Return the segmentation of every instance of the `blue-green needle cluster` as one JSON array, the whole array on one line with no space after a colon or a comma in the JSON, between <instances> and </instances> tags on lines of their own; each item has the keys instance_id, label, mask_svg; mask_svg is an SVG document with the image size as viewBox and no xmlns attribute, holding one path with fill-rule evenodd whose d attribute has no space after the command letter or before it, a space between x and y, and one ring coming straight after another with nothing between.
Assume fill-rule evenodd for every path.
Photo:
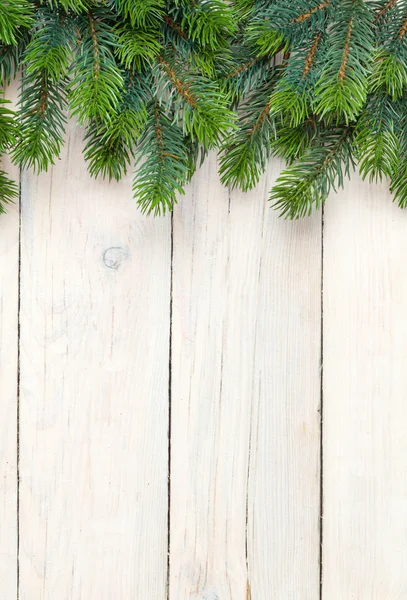
<instances>
[{"instance_id":1,"label":"blue-green needle cluster","mask_svg":"<svg viewBox=\"0 0 407 600\"><path fill-rule=\"evenodd\" d=\"M220 0L0 0L0 75L3 88L21 70L21 87L16 116L1 105L0 118L0 152L10 151L14 161L24 168L32 168L37 172L46 170L60 154L65 138L66 121L75 116L84 131L84 153L91 175L119 179L130 169L134 172L134 195L143 211L158 214L170 209L195 171L196 165L211 148L219 147L226 134L234 127L235 115L217 74L223 64L228 64L231 44L235 29L232 9ZM0 182L0 206L11 199L17 188L1 173Z\"/></svg>"},{"instance_id":2,"label":"blue-green needle cluster","mask_svg":"<svg viewBox=\"0 0 407 600\"><path fill-rule=\"evenodd\" d=\"M407 0L237 0L234 4L237 27L233 45L240 64L237 76L227 83L234 95L234 108L238 116L238 128L226 137L221 158L221 175L224 183L249 189L257 183L271 155L283 156L288 164L270 192L270 200L284 216L294 218L308 214L325 201L330 191L342 186L344 178L358 167L363 178L374 180L387 178L400 206L407 206Z\"/></svg>"},{"instance_id":3,"label":"blue-green needle cluster","mask_svg":"<svg viewBox=\"0 0 407 600\"><path fill-rule=\"evenodd\" d=\"M303 216L322 205L331 190L337 189L356 166L368 180L388 179L396 200L403 208L407 203L407 0L0 0L0 81L3 88L21 71L20 97L16 113L11 112L5 100L0 103L0 153L10 152L13 160L24 168L44 171L56 161L64 143L67 118L76 117L84 132L84 154L91 175L118 180L130 170L134 173L133 193L143 212L161 214L171 209L199 164L211 148L218 150L222 183L245 191L254 188L272 156L280 156L288 163L270 192L270 200L282 215L292 218ZM0 170L0 211L17 193L16 185Z\"/></svg>"}]
</instances>

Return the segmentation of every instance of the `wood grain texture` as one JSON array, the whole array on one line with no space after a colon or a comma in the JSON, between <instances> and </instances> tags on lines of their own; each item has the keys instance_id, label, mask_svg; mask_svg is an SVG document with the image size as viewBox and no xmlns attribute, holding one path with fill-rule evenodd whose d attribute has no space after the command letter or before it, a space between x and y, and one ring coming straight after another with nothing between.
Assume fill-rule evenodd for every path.
<instances>
[{"instance_id":1,"label":"wood grain texture","mask_svg":"<svg viewBox=\"0 0 407 600\"><path fill-rule=\"evenodd\" d=\"M216 160L213 155L198 173L185 199L176 208L174 216L171 486L170 600L265 600L271 598L290 600L313 600L318 597L319 491L319 388L321 243L320 216L294 224L280 220L267 204L267 193L279 165L275 164L256 190L249 194L229 193L218 183Z\"/></svg>"},{"instance_id":2,"label":"wood grain texture","mask_svg":"<svg viewBox=\"0 0 407 600\"><path fill-rule=\"evenodd\" d=\"M392 203L386 185L369 185L355 176L340 195L331 199L326 208L324 243L324 514L323 600L402 600L407 597L407 371L406 367L407 345L407 214Z\"/></svg>"},{"instance_id":3,"label":"wood grain texture","mask_svg":"<svg viewBox=\"0 0 407 600\"><path fill-rule=\"evenodd\" d=\"M21 342L20 457L20 600L163 600L166 596L167 532L167 483L170 272L170 219L143 218L132 197L130 177L118 185L89 179L81 154L81 130L72 124L61 162L47 174L37 177L24 173L22 187Z\"/></svg>"},{"instance_id":4,"label":"wood grain texture","mask_svg":"<svg viewBox=\"0 0 407 600\"><path fill-rule=\"evenodd\" d=\"M0 600L12 600L16 599L17 577L17 402L18 318L18 266L19 244L19 209L18 202L7 207L7 214L0 215L1 230L0 235ZM8 157L4 157L0 168L18 183L19 169L12 165ZM16 81L6 91L5 96L15 104L18 85Z\"/></svg>"}]
</instances>

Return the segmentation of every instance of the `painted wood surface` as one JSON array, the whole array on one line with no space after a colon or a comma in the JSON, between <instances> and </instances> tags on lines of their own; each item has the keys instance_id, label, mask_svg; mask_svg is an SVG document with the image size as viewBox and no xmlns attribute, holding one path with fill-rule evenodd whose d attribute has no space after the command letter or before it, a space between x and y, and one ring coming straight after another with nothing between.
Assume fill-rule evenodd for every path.
<instances>
[{"instance_id":1,"label":"painted wood surface","mask_svg":"<svg viewBox=\"0 0 407 600\"><path fill-rule=\"evenodd\" d=\"M274 165L255 191L246 195L222 188L216 175L216 160L213 155L197 176L174 215L172 389L170 599L236 600L278 598L289 600L319 597L319 397L321 242L320 216L298 223L279 221L266 202L267 192L280 165Z\"/></svg>"},{"instance_id":2,"label":"painted wood surface","mask_svg":"<svg viewBox=\"0 0 407 600\"><path fill-rule=\"evenodd\" d=\"M342 193L327 204L324 233L324 459L323 600L403 600L407 595L407 372L406 366L407 348L407 214L392 203L386 185L369 185L355 176Z\"/></svg>"},{"instance_id":3,"label":"painted wood surface","mask_svg":"<svg viewBox=\"0 0 407 600\"><path fill-rule=\"evenodd\" d=\"M1 226L0 243L0 600L15 599L17 591L17 546L18 542L17 527L17 419L18 343L18 303L19 239L19 207L17 203L9 205L7 215L0 215ZM11 179L18 181L19 175L18 170L7 157L3 159L1 167ZM17 82L7 90L7 98L15 105Z\"/></svg>"},{"instance_id":4,"label":"painted wood surface","mask_svg":"<svg viewBox=\"0 0 407 600\"><path fill-rule=\"evenodd\" d=\"M82 132L72 124L62 159L49 173L38 177L25 173L22 182L20 471L20 600L164 599L166 595L167 542L168 406L170 279L170 219L143 219L132 198L130 178L116 186L90 180L81 157Z\"/></svg>"},{"instance_id":5,"label":"painted wood surface","mask_svg":"<svg viewBox=\"0 0 407 600\"><path fill-rule=\"evenodd\" d=\"M209 158L170 217L155 219L141 216L131 196L131 177L117 185L89 179L81 154L81 131L72 124L62 159L47 175L22 174L20 234L18 203L0 218L0 600L404 600L407 596L407 453L406 422L407 290L405 266L407 215L392 204L386 187L364 184L356 177L327 204L322 232L320 214L294 223L279 220L267 203L268 190L281 165L274 162L257 188L247 195L220 186L215 156ZM19 171L6 160L4 165L17 180ZM323 512L322 555L320 521L321 498ZM323 428L319 412L322 390Z\"/></svg>"}]
</instances>

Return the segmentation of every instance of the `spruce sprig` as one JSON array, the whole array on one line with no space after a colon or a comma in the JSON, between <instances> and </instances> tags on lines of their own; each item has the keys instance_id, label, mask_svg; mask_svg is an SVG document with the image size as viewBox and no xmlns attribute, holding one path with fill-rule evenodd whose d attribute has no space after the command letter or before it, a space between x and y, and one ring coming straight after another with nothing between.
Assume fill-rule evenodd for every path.
<instances>
[{"instance_id":1,"label":"spruce sprig","mask_svg":"<svg viewBox=\"0 0 407 600\"><path fill-rule=\"evenodd\" d=\"M133 188L142 211L159 215L171 209L176 201L176 195L184 193L183 187L189 178L189 170L188 147L184 142L184 134L178 126L174 126L172 122L160 105L159 100L152 100L148 107L148 119L139 146L140 155L139 160L139 165L135 173Z\"/></svg>"},{"instance_id":2,"label":"spruce sprig","mask_svg":"<svg viewBox=\"0 0 407 600\"><path fill-rule=\"evenodd\" d=\"M163 18L165 13L164 12L165 4L164 0L110 0L109 6L114 9L133 27L145 28L156 27Z\"/></svg>"},{"instance_id":3,"label":"spruce sprig","mask_svg":"<svg viewBox=\"0 0 407 600\"><path fill-rule=\"evenodd\" d=\"M0 43L7 45L16 45L22 33L22 30L31 26L33 22L34 13L31 3L27 0L3 0L0 4Z\"/></svg>"},{"instance_id":4,"label":"spruce sprig","mask_svg":"<svg viewBox=\"0 0 407 600\"><path fill-rule=\"evenodd\" d=\"M168 111L173 112L182 126L184 134L196 138L198 142L207 146L215 146L220 143L222 134L224 135L234 124L234 114L228 107L226 97L218 83L209 79L205 76L190 70L186 70L173 53L168 53L159 56L154 72L156 89L161 90L161 100L166 106Z\"/></svg>"},{"instance_id":5,"label":"spruce sprig","mask_svg":"<svg viewBox=\"0 0 407 600\"><path fill-rule=\"evenodd\" d=\"M329 46L321 76L317 83L316 94L316 112L322 117L329 117L338 123L343 119L347 124L356 118L366 102L371 61L373 50L372 13L365 0L343 0L335 12L336 16L340 10L340 18L334 18L329 31Z\"/></svg>"},{"instance_id":6,"label":"spruce sprig","mask_svg":"<svg viewBox=\"0 0 407 600\"><path fill-rule=\"evenodd\" d=\"M296 218L310 215L314 208L320 208L325 201L331 190L336 190L343 185L344 178L350 176L351 169L354 165L352 157L352 144L354 133L353 129L348 126L331 128L323 132L319 137L317 142L295 163L282 172L270 194L270 200L279 211L281 215L291 218Z\"/></svg>"},{"instance_id":7,"label":"spruce sprig","mask_svg":"<svg viewBox=\"0 0 407 600\"><path fill-rule=\"evenodd\" d=\"M72 48L74 40L74 25L68 15L61 15L46 8L38 11L34 30L23 57L25 67L22 78L21 94L19 104L19 117L18 140L12 154L15 161L27 168L32 168L39 172L47 169L59 154L64 140L67 104L66 99L66 88L68 80L68 70L72 55Z\"/></svg>"},{"instance_id":8,"label":"spruce sprig","mask_svg":"<svg viewBox=\"0 0 407 600\"><path fill-rule=\"evenodd\" d=\"M272 155L282 157L288 163L270 194L271 203L287 218L307 215L358 166L362 176L371 180L389 179L396 202L407 207L407 4L405 0L178 0L3 0L0 4L0 81L3 89L20 70L22 74L16 117L3 102L0 106L0 154L10 151L14 161L26 169L45 170L60 156L67 118L76 118L84 133L84 153L91 175L117 180L135 168L133 192L143 211L161 214L170 210L210 148L220 150L220 175L224 184L247 190L255 186ZM0 206L11 199L17 188L0 172Z\"/></svg>"},{"instance_id":9,"label":"spruce sprig","mask_svg":"<svg viewBox=\"0 0 407 600\"><path fill-rule=\"evenodd\" d=\"M270 142L276 134L276 125L275 120L270 113L270 99L273 89L280 74L276 68L262 87L247 97L246 101L239 106L239 115L238 128L227 137L222 148L223 152L220 159L220 173L222 183L234 187L238 186L244 191L251 189L257 184L261 175L266 168L272 149Z\"/></svg>"},{"instance_id":10,"label":"spruce sprig","mask_svg":"<svg viewBox=\"0 0 407 600\"><path fill-rule=\"evenodd\" d=\"M120 101L123 88L123 80L122 73L115 60L114 50L118 45L118 36L110 21L110 13L103 9L95 8L78 17L78 47L75 54L75 61L73 65L73 78L69 87L69 99L71 114L78 117L80 123L84 123L90 119L95 119L108 122L113 117Z\"/></svg>"},{"instance_id":11,"label":"spruce sprig","mask_svg":"<svg viewBox=\"0 0 407 600\"><path fill-rule=\"evenodd\" d=\"M3 98L0 98L0 154L5 154L15 142L15 114L8 106L9 102ZM0 169L0 213L5 213L5 205L13 201L13 199L18 195L18 187L7 175L4 171Z\"/></svg>"},{"instance_id":12,"label":"spruce sprig","mask_svg":"<svg viewBox=\"0 0 407 600\"><path fill-rule=\"evenodd\" d=\"M138 140L146 126L147 118L147 104L150 98L148 87L149 82L130 70L125 76L124 80L125 92L115 115L109 122L91 121L85 137L86 145L84 151L85 158L88 162L90 174L95 177L99 175L112 179L120 180L122 176L126 174L129 166L134 158Z\"/></svg>"}]
</instances>

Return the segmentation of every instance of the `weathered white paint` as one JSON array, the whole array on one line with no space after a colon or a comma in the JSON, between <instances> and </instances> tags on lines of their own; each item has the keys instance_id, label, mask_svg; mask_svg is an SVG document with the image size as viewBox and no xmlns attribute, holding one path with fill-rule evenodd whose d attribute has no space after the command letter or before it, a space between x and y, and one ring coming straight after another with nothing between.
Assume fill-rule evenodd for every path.
<instances>
[{"instance_id":1,"label":"weathered white paint","mask_svg":"<svg viewBox=\"0 0 407 600\"><path fill-rule=\"evenodd\" d=\"M7 214L0 215L1 228L0 233L0 600L12 600L16 597L17 587L17 413L18 345L18 267L19 245L19 213L18 200L13 204L9 205ZM13 165L8 157L4 157L0 168L18 183L19 169ZM18 90L18 83L14 82L7 90L7 98L13 103L9 106L14 109Z\"/></svg>"},{"instance_id":2,"label":"weathered white paint","mask_svg":"<svg viewBox=\"0 0 407 600\"><path fill-rule=\"evenodd\" d=\"M221 188L216 172L216 161L213 155L196 177L187 194L174 211L173 297L171 510L170 599L235 600L278 598L293 600L318 597L319 584L318 550L319 544L319 385L321 240L320 216L297 224L280 221L265 200L278 164L273 167L255 191L246 195Z\"/></svg>"},{"instance_id":3,"label":"weathered white paint","mask_svg":"<svg viewBox=\"0 0 407 600\"><path fill-rule=\"evenodd\" d=\"M392 203L387 185L370 185L355 176L339 196L331 198L326 210L324 240L324 513L323 600L404 600L407 596L407 275L407 214Z\"/></svg>"},{"instance_id":4,"label":"weathered white paint","mask_svg":"<svg viewBox=\"0 0 407 600\"><path fill-rule=\"evenodd\" d=\"M294 223L279 220L265 199L279 166L275 163L252 194L230 193L219 184L214 156L209 158L176 208L173 218L173 261L172 378L169 382L170 339L171 219L142 218L132 198L130 177L118 185L89 179L81 154L81 132L71 124L68 143L61 161L46 175L24 174L22 185L20 356L20 600L319 600L319 456L321 240L320 215ZM356 178L326 205L324 234L324 413L323 441L324 457L323 600L394 600L407 598L407 440L406 436L407 276L407 214L391 204L386 185L370 186ZM0 221L0 600L17 600L17 379L19 215L16 204ZM172 416L171 459L170 553L167 557L167 497L169 397ZM167 598L167 558L171 564ZM19 171L4 161L13 176Z\"/></svg>"},{"instance_id":5,"label":"weathered white paint","mask_svg":"<svg viewBox=\"0 0 407 600\"><path fill-rule=\"evenodd\" d=\"M272 598L288 600L313 600L319 597L320 418L321 266L321 214L315 214L312 218L294 222L282 221L266 204L263 230L261 254L262 258L256 312L256 328L255 361L253 373L251 455L249 475L248 535L249 574L252 584L252 600L259 600Z\"/></svg>"},{"instance_id":6,"label":"weathered white paint","mask_svg":"<svg viewBox=\"0 0 407 600\"><path fill-rule=\"evenodd\" d=\"M131 600L164 600L166 596L167 534L167 481L170 273L170 219L143 218L131 196L131 177L116 185L89 179L81 155L81 130L71 124L67 145L61 161L46 175L24 174L22 185L21 336L20 463L20 600Z\"/></svg>"}]
</instances>

